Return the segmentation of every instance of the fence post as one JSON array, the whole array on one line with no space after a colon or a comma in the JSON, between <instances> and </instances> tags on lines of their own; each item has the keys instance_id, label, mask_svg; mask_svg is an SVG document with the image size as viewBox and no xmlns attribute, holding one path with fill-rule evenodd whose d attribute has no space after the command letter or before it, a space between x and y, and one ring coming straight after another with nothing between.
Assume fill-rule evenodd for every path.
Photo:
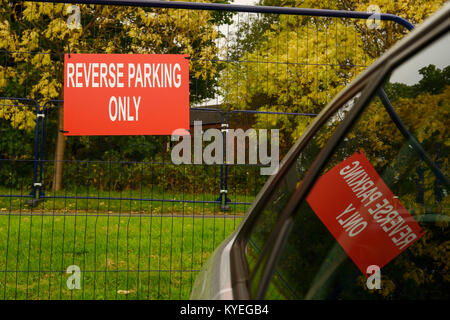
<instances>
[{"instance_id":1,"label":"fence post","mask_svg":"<svg viewBox=\"0 0 450 320\"><path fill-rule=\"evenodd\" d=\"M36 103L36 113L35 136L35 155L33 173L33 186L32 190L30 194L31 199L29 199L26 203L33 206L37 205L42 200L44 195L42 191L42 143L43 145L42 136L42 130L40 130L40 125L42 122L42 129L44 125L45 114L43 109L41 113L41 106ZM39 162L39 167L37 166ZM39 119L42 118L42 121Z\"/></svg>"},{"instance_id":2,"label":"fence post","mask_svg":"<svg viewBox=\"0 0 450 320\"><path fill-rule=\"evenodd\" d=\"M223 187L220 192L224 191L223 204L220 208L224 211L228 211L231 210L231 209L228 203L232 202L231 201L228 197L228 172L227 157L228 127L229 129L228 113L225 113L223 119L222 127L223 139L223 158L224 160L222 166L224 167L223 174Z\"/></svg>"},{"instance_id":3,"label":"fence post","mask_svg":"<svg viewBox=\"0 0 450 320\"><path fill-rule=\"evenodd\" d=\"M38 196L41 201L45 195L42 186L43 165L44 159L44 151L45 131L45 127L46 123L45 122L47 118L48 112L46 106L44 105L42 109L42 117L40 135L40 155L39 164L40 162L39 171L39 184L40 182L39 194Z\"/></svg>"},{"instance_id":4,"label":"fence post","mask_svg":"<svg viewBox=\"0 0 450 320\"><path fill-rule=\"evenodd\" d=\"M228 170L227 165L227 156L226 152L227 148L228 118L228 113L222 114L221 129L223 139L222 148L222 162L220 168L220 192L219 196L216 201L220 202L220 209L223 211L227 211L232 210L228 204L231 200L227 196L228 191L227 188L227 174Z\"/></svg>"}]
</instances>

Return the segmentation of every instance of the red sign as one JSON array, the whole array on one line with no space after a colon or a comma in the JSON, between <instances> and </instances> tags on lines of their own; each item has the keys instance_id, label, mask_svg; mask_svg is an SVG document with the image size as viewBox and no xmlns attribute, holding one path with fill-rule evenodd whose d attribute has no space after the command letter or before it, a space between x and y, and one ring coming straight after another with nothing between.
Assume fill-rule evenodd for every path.
<instances>
[{"instance_id":1,"label":"red sign","mask_svg":"<svg viewBox=\"0 0 450 320\"><path fill-rule=\"evenodd\" d=\"M64 129L67 135L170 135L176 129L189 129L189 62L186 55L114 54L71 54L70 58L66 53L64 69Z\"/></svg>"},{"instance_id":2,"label":"red sign","mask_svg":"<svg viewBox=\"0 0 450 320\"><path fill-rule=\"evenodd\" d=\"M375 264L381 268L406 249L423 235L422 229L384 182L372 166L362 151L351 156L320 177L307 197L307 201L319 218L362 272L366 275L367 267Z\"/></svg>"}]
</instances>

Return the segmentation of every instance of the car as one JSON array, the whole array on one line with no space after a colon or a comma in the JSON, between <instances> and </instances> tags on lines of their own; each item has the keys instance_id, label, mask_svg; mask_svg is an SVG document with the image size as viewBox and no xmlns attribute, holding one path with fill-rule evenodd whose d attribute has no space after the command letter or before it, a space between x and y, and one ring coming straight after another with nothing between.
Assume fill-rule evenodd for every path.
<instances>
[{"instance_id":1,"label":"car","mask_svg":"<svg viewBox=\"0 0 450 320\"><path fill-rule=\"evenodd\" d=\"M197 276L190 299L448 299L450 258L448 252L450 242L449 231L449 170L450 54L450 5L446 5L419 27L397 43L340 92L322 111L285 156L278 172L270 177L255 199L238 228L216 249Z\"/></svg>"}]
</instances>

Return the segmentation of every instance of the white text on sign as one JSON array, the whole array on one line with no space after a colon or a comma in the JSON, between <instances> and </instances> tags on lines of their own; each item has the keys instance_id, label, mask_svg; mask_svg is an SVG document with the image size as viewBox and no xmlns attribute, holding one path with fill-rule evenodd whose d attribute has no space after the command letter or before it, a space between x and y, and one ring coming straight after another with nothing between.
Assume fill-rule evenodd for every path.
<instances>
[{"instance_id":1,"label":"white text on sign","mask_svg":"<svg viewBox=\"0 0 450 320\"><path fill-rule=\"evenodd\" d=\"M126 69L123 63L93 63L67 63L67 87L84 88L124 88L126 82L128 88L179 88L181 85L181 68L179 63L127 63ZM127 77L128 81L125 80L125 69L127 72Z\"/></svg>"},{"instance_id":2,"label":"white text on sign","mask_svg":"<svg viewBox=\"0 0 450 320\"><path fill-rule=\"evenodd\" d=\"M126 83L128 88L179 88L181 84L181 66L177 63L127 63L126 69L123 63L97 63L67 63L67 87L84 88L124 88ZM139 121L139 108L142 97L118 96L111 96L109 100L109 117L111 121ZM128 73L125 81L125 69Z\"/></svg>"},{"instance_id":3,"label":"white text on sign","mask_svg":"<svg viewBox=\"0 0 450 320\"><path fill-rule=\"evenodd\" d=\"M133 96L132 98L124 96L125 97L119 97L111 96L109 103L109 116L112 121L138 121L139 119L138 114L139 116L139 105L142 97L137 97L137 98ZM130 108L131 100L133 103L134 108Z\"/></svg>"},{"instance_id":4,"label":"white text on sign","mask_svg":"<svg viewBox=\"0 0 450 320\"><path fill-rule=\"evenodd\" d=\"M383 193L379 191L378 187L358 161L354 161L351 166L347 166L340 170L340 174L346 183L361 201L361 205L368 208L368 212L373 218L376 223L386 232L393 243L401 251L418 237L387 198L383 198ZM341 226L342 224L344 229L351 238L364 230L367 224L351 202L348 207L336 218ZM380 201L376 200L384 199Z\"/></svg>"}]
</instances>

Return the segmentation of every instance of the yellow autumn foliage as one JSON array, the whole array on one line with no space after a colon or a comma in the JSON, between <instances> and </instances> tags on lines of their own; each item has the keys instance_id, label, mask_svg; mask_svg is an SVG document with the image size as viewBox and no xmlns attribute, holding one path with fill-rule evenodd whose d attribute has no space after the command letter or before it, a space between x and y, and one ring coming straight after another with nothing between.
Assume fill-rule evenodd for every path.
<instances>
[{"instance_id":1,"label":"yellow autumn foliage","mask_svg":"<svg viewBox=\"0 0 450 320\"><path fill-rule=\"evenodd\" d=\"M364 20L281 15L259 38L254 41L253 51L243 53L238 60L222 71L221 90L226 105L231 109L252 109L282 112L309 113L319 113L330 100L387 49L409 32L405 27L391 21L380 21L378 29L369 28ZM415 24L419 24L443 5L444 1L392 1L385 0L376 2L381 12L395 14ZM288 117L262 115L255 120L261 124L272 123L271 127L280 129L280 145L290 146L297 138L301 136L311 121L309 117L292 116ZM370 1L325 1L309 0L305 1L290 0L286 1L271 1L276 5L295 7L366 11L371 3ZM257 23L263 18L257 17L253 23ZM243 28L249 27L244 24Z\"/></svg>"},{"instance_id":2,"label":"yellow autumn foliage","mask_svg":"<svg viewBox=\"0 0 450 320\"><path fill-rule=\"evenodd\" d=\"M76 12L74 6L63 4L24 2L17 3L4 0L0 1L0 51L4 57L0 71L0 95L6 97L16 97L32 99L43 105L47 100L62 99L63 67L64 53L114 53L159 54L172 53L187 54L191 57L190 70L195 79L206 81L215 77L217 71L216 66L212 61L219 51L214 41L218 36L217 30L211 20L211 13L207 11L199 11L91 5L78 4L80 15L79 28L69 28L69 20ZM30 129L34 127L33 110L30 114L14 116L17 127ZM2 117L12 113L14 109L9 109L9 104L2 100ZM13 105L21 106L17 101Z\"/></svg>"}]
</instances>

